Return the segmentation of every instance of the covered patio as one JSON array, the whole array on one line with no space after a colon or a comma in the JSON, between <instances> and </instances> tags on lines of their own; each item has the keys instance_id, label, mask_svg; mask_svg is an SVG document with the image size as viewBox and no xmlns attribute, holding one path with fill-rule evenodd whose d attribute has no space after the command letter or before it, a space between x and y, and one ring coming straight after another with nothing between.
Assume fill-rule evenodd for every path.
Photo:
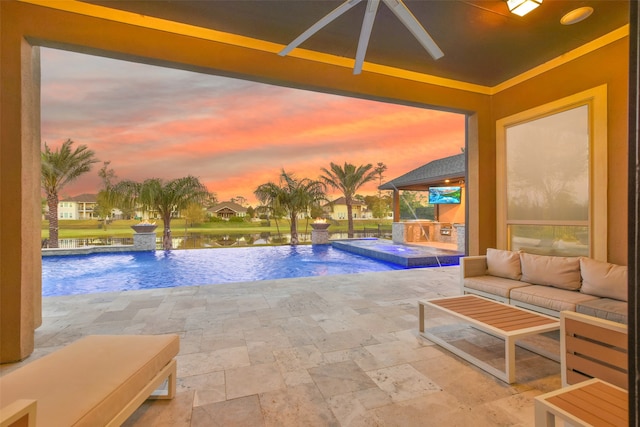
<instances>
[{"instance_id":1,"label":"covered patio","mask_svg":"<svg viewBox=\"0 0 640 427\"><path fill-rule=\"evenodd\" d=\"M560 17L575 1L549 1L523 20L509 15L504 1L409 2L445 49L444 62L416 61L425 53L410 35L390 25L381 26L394 35L377 34L381 49L368 55L360 74L353 75L353 56L343 41L356 40L363 14L342 22L336 32L284 57L276 53L338 2L141 2L8 0L0 2L0 129L0 165L2 173L0 197L0 363L27 363L88 333L179 333L183 343L178 362L179 396L175 400L144 405L128 422L140 425L229 425L233 423L255 425L422 425L426 420L456 425L532 425L532 395L559 388L557 363L547 361L524 363L516 386L505 385L417 337L416 300L454 294L457 290L457 267L334 278L118 294L43 299L41 289L39 189L40 152L39 47L43 46L294 87L465 113L467 119L466 240L468 256L484 254L489 247L507 248L506 198L504 141L505 127L523 119L523 112L542 115L576 102L591 105L597 99L593 123L598 146L594 156L600 168L588 171L595 188L589 207L590 254L600 260L629 266L630 372L637 378L638 177L637 172L638 2L632 1L585 2L600 12L577 26L561 27ZM637 423L637 383L632 380L629 387L631 422Z\"/></svg>"},{"instance_id":2,"label":"covered patio","mask_svg":"<svg viewBox=\"0 0 640 427\"><path fill-rule=\"evenodd\" d=\"M177 395L172 401L148 401L124 424L131 426L418 426L430 425L533 426L533 397L560 387L560 364L519 348L517 383L510 386L419 336L417 299L459 295L458 266L447 267L245 283L43 298L43 324L36 332L36 351L24 364L90 334L152 334L177 333L180 337ZM486 357L500 359L502 345L480 335L469 335L467 346L476 346ZM0 365L0 375L17 368L20 364Z\"/></svg>"}]
</instances>

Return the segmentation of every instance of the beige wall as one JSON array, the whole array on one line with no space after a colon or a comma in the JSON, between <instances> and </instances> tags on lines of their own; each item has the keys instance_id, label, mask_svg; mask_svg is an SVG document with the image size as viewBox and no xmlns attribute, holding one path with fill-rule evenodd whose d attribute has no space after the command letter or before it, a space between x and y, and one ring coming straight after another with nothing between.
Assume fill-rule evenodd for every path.
<instances>
[{"instance_id":1,"label":"beige wall","mask_svg":"<svg viewBox=\"0 0 640 427\"><path fill-rule=\"evenodd\" d=\"M619 165L626 164L624 102L626 75L624 43L602 49L602 53L546 74L493 97L485 94L366 72L358 76L353 76L351 68L312 62L288 56L284 58L272 53L151 29L6 0L0 2L0 124L0 254L0 363L28 357L33 348L33 328L39 324L41 283L39 240L39 106L37 102L37 86L32 83L37 70L30 45L58 47L84 52L242 78L294 87L439 108L468 113L468 174L465 189L469 192L466 223L470 254L480 254L496 244L495 139L495 119L606 80L611 82L610 162L617 166L610 168L610 206L617 212L610 212L611 237L609 248L611 260L619 262L626 252L624 193L625 171Z\"/></svg>"},{"instance_id":2,"label":"beige wall","mask_svg":"<svg viewBox=\"0 0 640 427\"><path fill-rule=\"evenodd\" d=\"M607 222L608 240L607 249L609 262L627 265L627 208L628 116L628 37L599 49L572 62L543 74L493 96L493 118L497 120L525 110L605 84L607 85L608 147L608 176L607 180L608 204Z\"/></svg>"}]
</instances>

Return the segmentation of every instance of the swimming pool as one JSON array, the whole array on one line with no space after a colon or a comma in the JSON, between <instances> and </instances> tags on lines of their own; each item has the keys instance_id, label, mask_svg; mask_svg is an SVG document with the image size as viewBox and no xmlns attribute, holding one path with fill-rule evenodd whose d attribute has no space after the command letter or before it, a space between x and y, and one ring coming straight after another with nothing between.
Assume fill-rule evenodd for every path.
<instances>
[{"instance_id":1,"label":"swimming pool","mask_svg":"<svg viewBox=\"0 0 640 427\"><path fill-rule=\"evenodd\" d=\"M376 260L323 245L310 246L304 245L295 247L285 246L164 251L111 253L102 254L42 257L43 296L55 296L198 285L203 285L300 277L358 273L404 269L404 267Z\"/></svg>"}]
</instances>

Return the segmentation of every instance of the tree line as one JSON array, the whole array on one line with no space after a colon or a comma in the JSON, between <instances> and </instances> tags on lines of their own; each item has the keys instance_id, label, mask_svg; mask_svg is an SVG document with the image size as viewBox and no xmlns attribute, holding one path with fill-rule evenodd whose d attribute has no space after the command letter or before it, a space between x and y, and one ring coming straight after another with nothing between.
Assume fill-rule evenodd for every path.
<instances>
[{"instance_id":1,"label":"tree line","mask_svg":"<svg viewBox=\"0 0 640 427\"><path fill-rule=\"evenodd\" d=\"M328 202L327 193L328 188L339 190L345 198L348 221L348 237L354 237L353 204L363 198L357 195L357 190L365 184L377 179L381 185L387 166L380 162L375 167L371 164L357 166L347 162L341 165L331 162L329 168L322 168L319 179L300 178L282 169L277 180L258 185L253 193L261 204L256 210L275 216L287 216L290 224L291 245L298 245L297 222L299 215L319 209L323 202ZM215 193L210 193L197 177L191 176L169 180L152 178L139 182L131 180L116 181L116 175L109 162L104 162L98 173L103 185L98 194L97 215L107 218L116 206L127 216L139 208L158 212L164 224L163 237L163 247L166 251L172 248L171 230L170 225L173 212L187 209L195 204L200 206L216 203ZM99 162L94 152L85 145L74 146L72 139L67 139L58 149L52 150L45 141L41 155L41 184L49 210L49 247L58 247L58 205L60 192L63 187L91 170L92 166ZM377 200L371 200L374 210L387 211L388 206L378 190ZM380 209L385 202L387 208Z\"/></svg>"}]
</instances>

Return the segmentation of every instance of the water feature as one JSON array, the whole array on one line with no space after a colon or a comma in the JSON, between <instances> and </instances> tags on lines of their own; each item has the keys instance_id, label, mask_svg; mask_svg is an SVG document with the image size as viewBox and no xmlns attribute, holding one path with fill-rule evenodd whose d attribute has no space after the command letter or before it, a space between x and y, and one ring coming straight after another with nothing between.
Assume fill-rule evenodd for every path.
<instances>
[{"instance_id":1,"label":"water feature","mask_svg":"<svg viewBox=\"0 0 640 427\"><path fill-rule=\"evenodd\" d=\"M358 273L404 269L404 267L335 249L329 245L311 246L275 246L171 251L137 252L43 257L43 296L51 296L197 285L203 285L300 277Z\"/></svg>"},{"instance_id":2,"label":"water feature","mask_svg":"<svg viewBox=\"0 0 640 427\"><path fill-rule=\"evenodd\" d=\"M396 191L405 202L408 208L416 221L420 220L419 219L415 211L411 205L407 201L403 193L401 193L399 189L392 183L391 184L393 185L394 191ZM419 226L424 236L428 236L427 232L422 224L418 222L418 226ZM443 265L437 255L435 255L435 259L440 267Z\"/></svg>"}]
</instances>

